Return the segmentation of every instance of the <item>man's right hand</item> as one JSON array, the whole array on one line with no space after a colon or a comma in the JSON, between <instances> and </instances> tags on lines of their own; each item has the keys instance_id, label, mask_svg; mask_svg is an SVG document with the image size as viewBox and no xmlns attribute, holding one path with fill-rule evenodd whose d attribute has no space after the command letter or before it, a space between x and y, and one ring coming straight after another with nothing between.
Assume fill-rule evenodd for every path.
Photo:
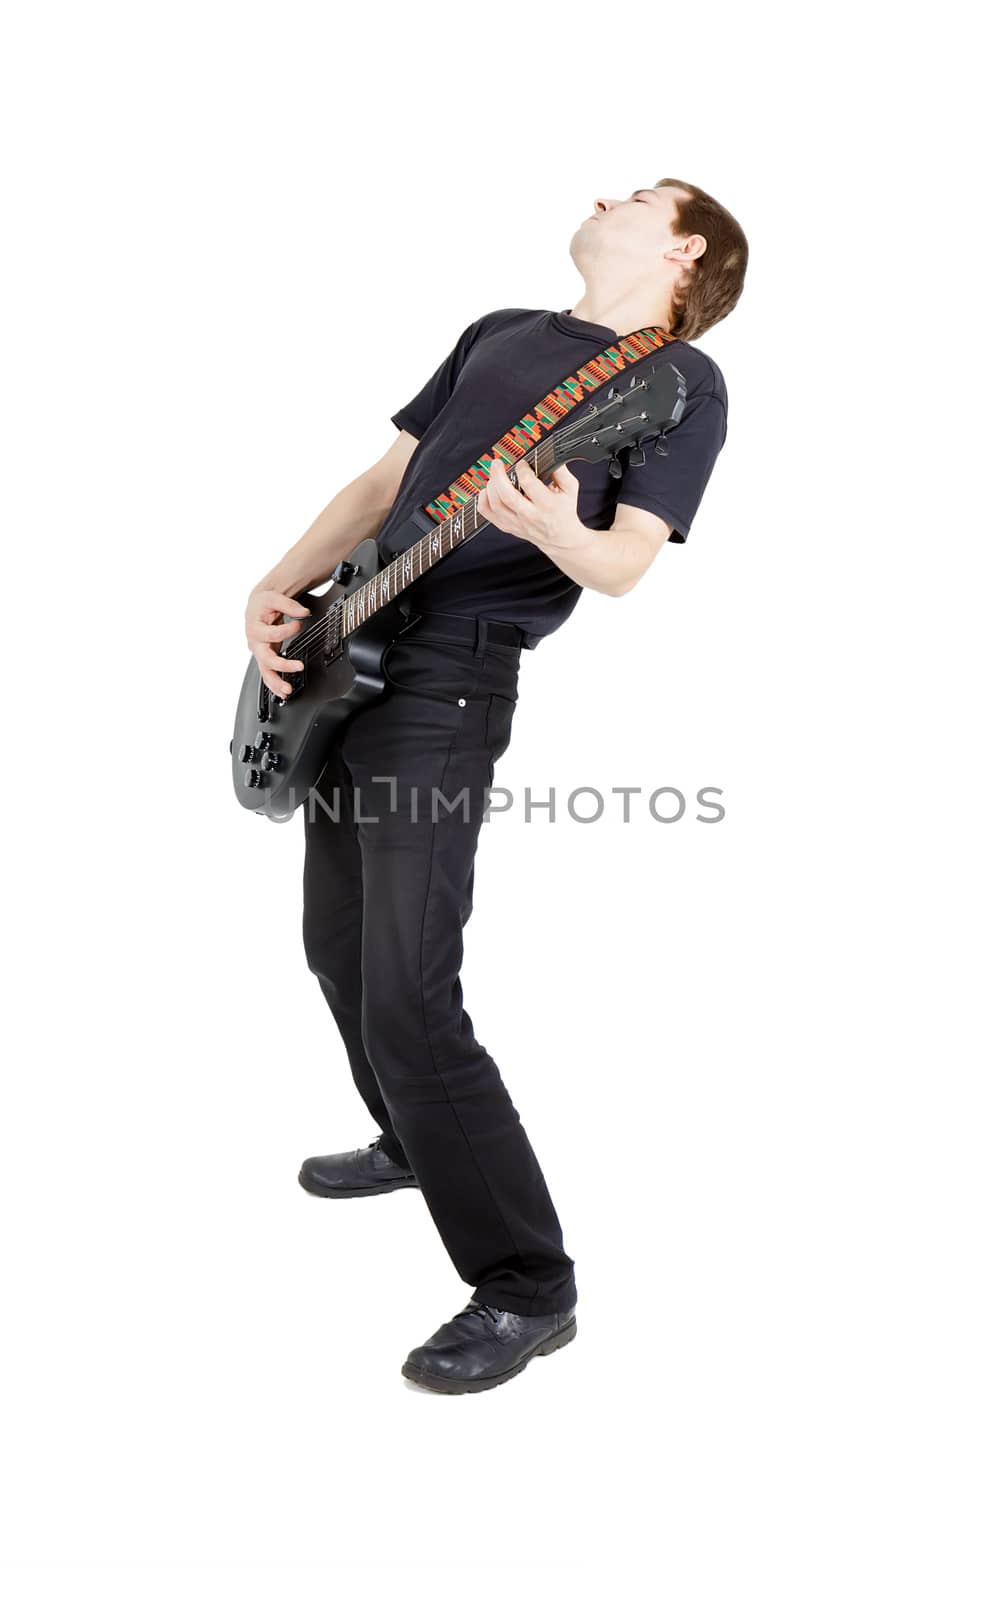
<instances>
[{"instance_id":1,"label":"man's right hand","mask_svg":"<svg viewBox=\"0 0 981 1600\"><path fill-rule=\"evenodd\" d=\"M279 674L284 671L301 671L305 663L301 660L283 658L275 646L299 632L303 625L301 620L283 621L284 616L299 619L310 616L310 607L275 590L257 589L250 594L245 612L245 631L249 649L255 657L262 681L270 691L281 697L288 697L293 687Z\"/></svg>"}]
</instances>

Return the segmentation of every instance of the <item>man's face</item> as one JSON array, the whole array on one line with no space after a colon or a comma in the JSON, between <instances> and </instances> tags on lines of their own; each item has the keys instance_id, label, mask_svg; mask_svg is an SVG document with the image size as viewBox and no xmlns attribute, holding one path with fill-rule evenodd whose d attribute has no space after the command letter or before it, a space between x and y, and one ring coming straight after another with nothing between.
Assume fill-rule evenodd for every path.
<instances>
[{"instance_id":1,"label":"man's face","mask_svg":"<svg viewBox=\"0 0 981 1600\"><path fill-rule=\"evenodd\" d=\"M650 266L651 261L676 249L681 242L673 231L678 203L685 198L685 192L672 186L654 189L640 189L625 200L604 197L595 199L592 214L578 228L570 243L570 252L577 264L616 257L627 265Z\"/></svg>"}]
</instances>

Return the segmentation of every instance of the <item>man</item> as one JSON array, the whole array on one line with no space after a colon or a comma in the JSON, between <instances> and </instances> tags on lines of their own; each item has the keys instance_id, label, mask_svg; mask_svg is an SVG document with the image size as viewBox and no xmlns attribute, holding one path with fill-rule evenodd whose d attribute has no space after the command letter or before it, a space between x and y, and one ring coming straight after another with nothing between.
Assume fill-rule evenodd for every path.
<instances>
[{"instance_id":1,"label":"man","mask_svg":"<svg viewBox=\"0 0 981 1600\"><path fill-rule=\"evenodd\" d=\"M358 1090L381 1133L367 1147L304 1160L299 1182L318 1197L360 1197L419 1187L451 1259L473 1293L466 1306L409 1355L401 1371L419 1385L447 1393L474 1392L500 1384L575 1337L575 1271L539 1164L494 1060L476 1038L462 999L463 929L472 908L475 854L487 789L510 738L521 650L565 623L585 587L616 597L633 589L665 541L684 542L726 433L727 394L721 371L690 342L730 312L741 294L748 253L744 231L727 211L700 188L668 178L623 200L599 198L569 246L586 288L566 312L498 309L472 322L418 394L391 418L399 435L388 452L340 492L249 596L245 629L264 681L276 694L289 695L288 674L302 667L279 649L302 627L298 592L320 584L360 540L375 535L385 563L420 536L408 517L443 491L561 381L627 334L649 326L675 336L644 362L671 361L686 376L688 404L662 458L650 447L615 480L607 462L562 465L546 484L519 461L514 484L496 459L477 506L489 524L413 584L405 597L412 620L386 651L384 671L391 689L347 722L316 785L324 803L305 812L304 933L306 954L339 1029Z\"/></svg>"}]
</instances>

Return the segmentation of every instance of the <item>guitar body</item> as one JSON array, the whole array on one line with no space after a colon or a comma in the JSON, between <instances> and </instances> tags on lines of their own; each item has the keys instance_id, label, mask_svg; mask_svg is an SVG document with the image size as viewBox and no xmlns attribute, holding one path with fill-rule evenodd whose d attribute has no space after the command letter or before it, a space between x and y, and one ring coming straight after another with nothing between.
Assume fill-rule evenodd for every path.
<instances>
[{"instance_id":1,"label":"guitar body","mask_svg":"<svg viewBox=\"0 0 981 1600\"><path fill-rule=\"evenodd\" d=\"M292 694L282 701L264 686L254 657L249 662L239 698L230 750L235 794L242 806L273 821L286 822L306 800L324 766L331 747L350 718L389 689L381 662L388 644L406 628L406 618L395 603L389 603L357 627L330 660L316 645L304 648L303 640L315 637L329 608L371 580L380 569L378 546L373 538L361 542L346 560L356 571L348 583L335 583L321 596L304 593L297 597L311 609L301 632L283 643L282 654L305 659L304 672L282 674L294 685Z\"/></svg>"}]
</instances>

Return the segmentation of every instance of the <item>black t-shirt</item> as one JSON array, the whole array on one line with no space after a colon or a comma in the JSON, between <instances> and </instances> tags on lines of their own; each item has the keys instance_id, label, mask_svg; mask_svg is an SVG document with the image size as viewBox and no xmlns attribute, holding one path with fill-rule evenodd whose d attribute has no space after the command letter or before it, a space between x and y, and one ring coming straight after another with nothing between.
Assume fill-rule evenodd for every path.
<instances>
[{"instance_id":1,"label":"black t-shirt","mask_svg":"<svg viewBox=\"0 0 981 1600\"><path fill-rule=\"evenodd\" d=\"M510 308L489 312L470 325L418 394L390 418L418 439L395 500L377 536L384 562L419 540L419 529L408 522L412 512L437 496L549 392L592 357L620 340L615 330L560 312ZM585 526L604 530L612 524L618 503L642 507L672 524L671 541L684 543L726 433L727 394L722 374L713 360L684 340L674 340L644 359L645 363L673 362L687 380L687 403L681 420L668 436L669 453L663 458L648 444L643 465L630 466L624 452L622 479L611 478L607 461L568 463L579 482L578 515ZM488 524L416 581L411 588L411 606L510 621L540 636L553 632L569 617L583 590L534 545ZM583 404L604 398L599 388Z\"/></svg>"}]
</instances>

